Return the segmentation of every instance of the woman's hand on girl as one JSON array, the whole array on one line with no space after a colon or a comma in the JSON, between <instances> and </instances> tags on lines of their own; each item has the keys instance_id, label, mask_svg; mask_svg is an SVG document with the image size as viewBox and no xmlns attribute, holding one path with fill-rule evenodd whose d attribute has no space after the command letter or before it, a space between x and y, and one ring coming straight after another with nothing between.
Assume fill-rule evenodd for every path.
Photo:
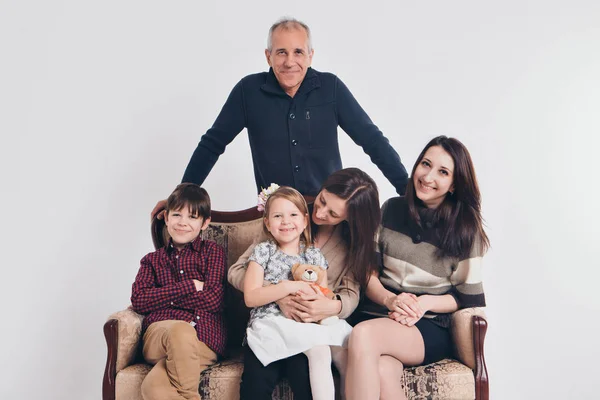
<instances>
[{"instance_id":1,"label":"woman's hand on girl","mask_svg":"<svg viewBox=\"0 0 600 400\"><path fill-rule=\"evenodd\" d=\"M300 293L292 298L292 304L294 302L295 314L303 322L318 322L327 317L331 316L338 315L341 310L341 302L338 300L330 300L322 294L317 287L314 294L308 294Z\"/></svg>"},{"instance_id":2,"label":"woman's hand on girl","mask_svg":"<svg viewBox=\"0 0 600 400\"><path fill-rule=\"evenodd\" d=\"M311 284L312 294L307 294L301 291L289 295L281 299L276 302L282 312L286 318L292 319L298 322L308 322L303 320L303 317L310 317L314 318L314 316L308 315L306 311L306 304L304 304L303 299L307 301L311 301L320 297L325 298L320 291L312 286Z\"/></svg>"},{"instance_id":3,"label":"woman's hand on girl","mask_svg":"<svg viewBox=\"0 0 600 400\"><path fill-rule=\"evenodd\" d=\"M298 315L299 311L297 307L297 302L294 301L297 295L289 295L281 299L276 302L284 316L289 319L292 319L298 322L302 322L300 316Z\"/></svg>"}]
</instances>

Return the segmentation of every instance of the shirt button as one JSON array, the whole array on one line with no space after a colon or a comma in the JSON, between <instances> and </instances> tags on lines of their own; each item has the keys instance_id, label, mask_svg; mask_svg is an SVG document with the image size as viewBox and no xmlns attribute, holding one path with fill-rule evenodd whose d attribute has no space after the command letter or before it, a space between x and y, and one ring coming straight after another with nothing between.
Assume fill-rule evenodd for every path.
<instances>
[{"instance_id":1,"label":"shirt button","mask_svg":"<svg viewBox=\"0 0 600 400\"><path fill-rule=\"evenodd\" d=\"M200 317L198 316L196 316L196 319L200 319Z\"/></svg>"},{"instance_id":2,"label":"shirt button","mask_svg":"<svg viewBox=\"0 0 600 400\"><path fill-rule=\"evenodd\" d=\"M291 119L295 119L295 114L294 113L290 113L289 118Z\"/></svg>"},{"instance_id":3,"label":"shirt button","mask_svg":"<svg viewBox=\"0 0 600 400\"><path fill-rule=\"evenodd\" d=\"M301 168L299 168L301 167L297 165L294 167L294 171L297 172L299 172Z\"/></svg>"},{"instance_id":4,"label":"shirt button","mask_svg":"<svg viewBox=\"0 0 600 400\"><path fill-rule=\"evenodd\" d=\"M298 142L296 139L293 139L291 142L292 145L295 146L299 143Z\"/></svg>"},{"instance_id":5,"label":"shirt button","mask_svg":"<svg viewBox=\"0 0 600 400\"><path fill-rule=\"evenodd\" d=\"M170 305L173 305L175 303L171 302L170 301Z\"/></svg>"},{"instance_id":6,"label":"shirt button","mask_svg":"<svg viewBox=\"0 0 600 400\"><path fill-rule=\"evenodd\" d=\"M179 257L179 255L176 255L175 258L178 259Z\"/></svg>"},{"instance_id":7,"label":"shirt button","mask_svg":"<svg viewBox=\"0 0 600 400\"><path fill-rule=\"evenodd\" d=\"M184 270L180 270L180 274L184 274Z\"/></svg>"}]
</instances>

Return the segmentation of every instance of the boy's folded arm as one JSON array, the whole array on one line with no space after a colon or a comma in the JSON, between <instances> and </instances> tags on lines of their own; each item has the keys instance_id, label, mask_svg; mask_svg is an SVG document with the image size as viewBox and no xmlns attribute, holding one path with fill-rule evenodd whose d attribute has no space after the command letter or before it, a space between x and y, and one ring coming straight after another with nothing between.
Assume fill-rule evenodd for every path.
<instances>
[{"instance_id":1,"label":"boy's folded arm","mask_svg":"<svg viewBox=\"0 0 600 400\"><path fill-rule=\"evenodd\" d=\"M196 291L193 280L186 280L170 285L162 287L156 287L155 277L150 259L148 257L144 257L141 262L140 269L133 284L132 290L131 301L133 308L136 312L144 314L163 309L168 308L171 302Z\"/></svg>"},{"instance_id":2,"label":"boy's folded arm","mask_svg":"<svg viewBox=\"0 0 600 400\"><path fill-rule=\"evenodd\" d=\"M206 268L207 272L202 291L196 291L183 297L174 302L173 306L191 310L201 310L211 312L219 312L223 309L225 290L225 280L226 260L223 248L219 246L215 245L209 252L207 259L207 264Z\"/></svg>"}]
</instances>

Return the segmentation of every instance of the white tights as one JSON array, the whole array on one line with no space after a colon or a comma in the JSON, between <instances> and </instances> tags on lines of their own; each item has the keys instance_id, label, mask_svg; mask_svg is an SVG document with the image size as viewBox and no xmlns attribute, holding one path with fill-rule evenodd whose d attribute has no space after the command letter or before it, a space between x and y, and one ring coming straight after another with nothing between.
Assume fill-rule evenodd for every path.
<instances>
[{"instance_id":1,"label":"white tights","mask_svg":"<svg viewBox=\"0 0 600 400\"><path fill-rule=\"evenodd\" d=\"M335 391L333 377L331 367L331 363L332 359L330 347L327 345L319 345L321 346L316 346L304 352L308 359L309 367L309 375L313 400L334 400L335 396Z\"/></svg>"},{"instance_id":2,"label":"white tights","mask_svg":"<svg viewBox=\"0 0 600 400\"><path fill-rule=\"evenodd\" d=\"M345 400L345 388L347 360L348 356L348 349L340 346L331 346L331 350L332 358L334 364L339 373L340 377L340 391L341 399Z\"/></svg>"}]
</instances>

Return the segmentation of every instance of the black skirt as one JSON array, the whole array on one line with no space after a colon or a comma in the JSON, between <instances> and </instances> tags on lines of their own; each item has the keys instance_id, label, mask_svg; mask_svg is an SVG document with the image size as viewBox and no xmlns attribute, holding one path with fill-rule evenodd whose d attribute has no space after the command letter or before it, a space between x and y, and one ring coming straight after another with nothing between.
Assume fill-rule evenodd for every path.
<instances>
[{"instance_id":1,"label":"black skirt","mask_svg":"<svg viewBox=\"0 0 600 400\"><path fill-rule=\"evenodd\" d=\"M449 329L439 325L427 318L421 318L415 325L423 338L425 350L424 360L422 365L424 365L439 361L443 359L453 357L453 342ZM347 320L353 327L361 322L376 318L388 318L387 316L368 314L363 312L357 311L350 316Z\"/></svg>"}]
</instances>

